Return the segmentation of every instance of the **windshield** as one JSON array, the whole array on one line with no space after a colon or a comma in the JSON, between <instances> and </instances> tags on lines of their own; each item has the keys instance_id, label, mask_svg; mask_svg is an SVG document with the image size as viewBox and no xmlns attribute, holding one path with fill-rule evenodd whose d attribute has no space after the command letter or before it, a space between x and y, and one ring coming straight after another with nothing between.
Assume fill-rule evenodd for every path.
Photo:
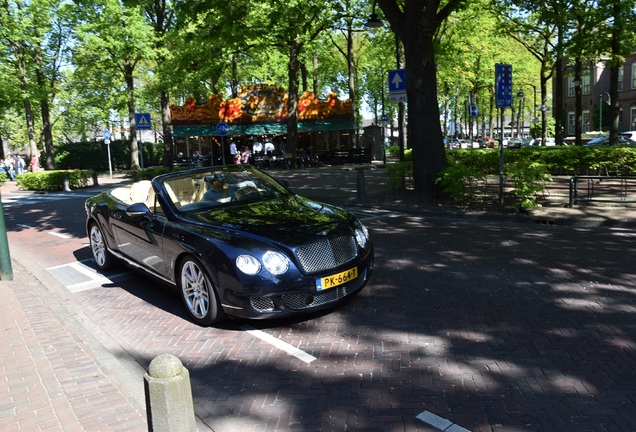
<instances>
[{"instance_id":1,"label":"windshield","mask_svg":"<svg viewBox=\"0 0 636 432\"><path fill-rule=\"evenodd\" d=\"M272 199L289 193L283 186L267 175L253 168L222 167L217 169L189 171L179 176L168 176L160 181L167 197L178 211L183 212L201 211L223 206L236 205L242 203Z\"/></svg>"}]
</instances>

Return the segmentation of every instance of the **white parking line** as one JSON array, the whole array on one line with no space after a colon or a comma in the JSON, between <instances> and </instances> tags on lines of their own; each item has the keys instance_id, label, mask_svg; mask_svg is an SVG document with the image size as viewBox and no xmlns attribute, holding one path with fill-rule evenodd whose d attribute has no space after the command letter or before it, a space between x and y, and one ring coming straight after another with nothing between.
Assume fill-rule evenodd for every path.
<instances>
[{"instance_id":1,"label":"white parking line","mask_svg":"<svg viewBox=\"0 0 636 432\"><path fill-rule=\"evenodd\" d=\"M100 287L106 284L112 283L119 278L128 274L126 271L106 276L99 273L94 269L80 262L69 263L45 269L52 274L72 293L77 293ZM78 282L72 283L74 281Z\"/></svg>"},{"instance_id":2,"label":"white parking line","mask_svg":"<svg viewBox=\"0 0 636 432\"><path fill-rule=\"evenodd\" d=\"M49 231L49 234L52 235L62 238L66 239L71 238L70 236L63 234L51 231Z\"/></svg>"},{"instance_id":3,"label":"white parking line","mask_svg":"<svg viewBox=\"0 0 636 432\"><path fill-rule=\"evenodd\" d=\"M291 345L260 330L258 330L250 326L244 325L240 327L251 335L260 339L268 343L281 350L282 350L308 364L317 359L316 358L305 352Z\"/></svg>"},{"instance_id":4,"label":"white parking line","mask_svg":"<svg viewBox=\"0 0 636 432\"><path fill-rule=\"evenodd\" d=\"M453 423L448 420L434 414L429 411L424 411L415 417L420 420L441 431L448 432L470 432L469 430L457 425Z\"/></svg>"}]
</instances>

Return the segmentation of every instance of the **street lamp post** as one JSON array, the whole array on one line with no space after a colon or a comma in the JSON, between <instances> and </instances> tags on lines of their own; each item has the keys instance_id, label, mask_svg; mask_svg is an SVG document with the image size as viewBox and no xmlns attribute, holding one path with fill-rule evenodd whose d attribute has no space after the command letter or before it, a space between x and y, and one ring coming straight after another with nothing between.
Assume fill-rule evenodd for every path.
<instances>
[{"instance_id":1,"label":"street lamp post","mask_svg":"<svg viewBox=\"0 0 636 432\"><path fill-rule=\"evenodd\" d=\"M575 88L575 146L581 146L582 144L582 87L581 89L582 81L580 75L577 74L573 80L573 84Z\"/></svg>"},{"instance_id":2,"label":"street lamp post","mask_svg":"<svg viewBox=\"0 0 636 432\"><path fill-rule=\"evenodd\" d=\"M602 92L599 96L599 127L601 134L603 131L603 123L602 125L603 117L603 111L604 95L608 95L608 105L611 105L611 95L607 92Z\"/></svg>"},{"instance_id":3,"label":"street lamp post","mask_svg":"<svg viewBox=\"0 0 636 432\"><path fill-rule=\"evenodd\" d=\"M519 111L517 121L517 132L518 138L522 138L523 137L524 125L523 110L525 94L522 90L518 90L517 96L519 99Z\"/></svg>"}]
</instances>

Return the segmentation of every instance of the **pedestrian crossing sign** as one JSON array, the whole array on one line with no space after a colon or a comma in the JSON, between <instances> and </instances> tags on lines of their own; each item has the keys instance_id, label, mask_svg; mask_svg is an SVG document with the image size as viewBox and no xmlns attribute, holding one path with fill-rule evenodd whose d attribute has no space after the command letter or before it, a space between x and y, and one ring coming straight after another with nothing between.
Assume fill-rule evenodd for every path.
<instances>
[{"instance_id":1,"label":"pedestrian crossing sign","mask_svg":"<svg viewBox=\"0 0 636 432\"><path fill-rule=\"evenodd\" d=\"M137 130L150 130L151 128L151 123L150 114L148 113L135 113L135 117L136 127Z\"/></svg>"}]
</instances>

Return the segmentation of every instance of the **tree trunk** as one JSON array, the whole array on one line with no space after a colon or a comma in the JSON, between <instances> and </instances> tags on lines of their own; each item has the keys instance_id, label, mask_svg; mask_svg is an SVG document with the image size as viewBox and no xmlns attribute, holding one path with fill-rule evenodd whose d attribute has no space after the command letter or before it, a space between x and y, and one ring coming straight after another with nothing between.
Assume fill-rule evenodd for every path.
<instances>
[{"instance_id":1,"label":"tree trunk","mask_svg":"<svg viewBox=\"0 0 636 432\"><path fill-rule=\"evenodd\" d=\"M139 150L136 131L135 107L134 84L133 70L134 68L131 64L127 63L125 66L125 80L127 88L128 102L128 110L130 126L130 155L131 159L130 168L132 170L136 170L140 169L139 158Z\"/></svg>"},{"instance_id":2,"label":"tree trunk","mask_svg":"<svg viewBox=\"0 0 636 432\"><path fill-rule=\"evenodd\" d=\"M286 145L287 151L292 153L292 164L295 168L297 162L298 122L297 110L298 106L298 81L299 63L298 58L300 51L298 44L291 44L289 53L288 74L288 104L287 141Z\"/></svg>"},{"instance_id":3,"label":"tree trunk","mask_svg":"<svg viewBox=\"0 0 636 432\"><path fill-rule=\"evenodd\" d=\"M37 143L35 139L34 121L32 107L29 98L24 96L23 101L25 109L25 118L29 143L28 154L29 157L38 156ZM26 67L25 54L23 49L15 45L14 50L17 60L18 74L18 78L21 84L22 93L26 95L29 94L29 83L26 74Z\"/></svg>"},{"instance_id":4,"label":"tree trunk","mask_svg":"<svg viewBox=\"0 0 636 432\"><path fill-rule=\"evenodd\" d=\"M582 76L582 61L580 57L575 58L575 64L574 68L575 72L575 80L578 80L578 84L575 84L575 145L580 146L582 145Z\"/></svg>"},{"instance_id":5,"label":"tree trunk","mask_svg":"<svg viewBox=\"0 0 636 432\"><path fill-rule=\"evenodd\" d=\"M170 168L173 166L173 137L172 133L173 127L171 122L170 101L170 96L169 91L165 90L161 92L161 107L162 117L163 139L163 146L164 150L163 161L163 166Z\"/></svg>"},{"instance_id":6,"label":"tree trunk","mask_svg":"<svg viewBox=\"0 0 636 432\"><path fill-rule=\"evenodd\" d=\"M404 45L405 57L410 60L406 65L406 85L409 117L408 128L413 158L413 179L415 192L425 201L434 201L438 196L437 178L441 171L446 167L447 161L440 124L440 116L437 98L436 66L434 59L433 30L436 24L423 19L421 24L420 31L407 35L402 41Z\"/></svg>"},{"instance_id":7,"label":"tree trunk","mask_svg":"<svg viewBox=\"0 0 636 432\"><path fill-rule=\"evenodd\" d=\"M614 26L612 26L611 47L610 78L610 84L609 93L610 97L609 122L609 142L613 144L618 142L620 107L618 99L618 87L619 71L622 66L621 47L621 41L623 37L625 27L623 19L623 13L621 5L621 1L616 0L612 4L612 15L614 18ZM601 96L601 103L603 103L603 99Z\"/></svg>"}]
</instances>

